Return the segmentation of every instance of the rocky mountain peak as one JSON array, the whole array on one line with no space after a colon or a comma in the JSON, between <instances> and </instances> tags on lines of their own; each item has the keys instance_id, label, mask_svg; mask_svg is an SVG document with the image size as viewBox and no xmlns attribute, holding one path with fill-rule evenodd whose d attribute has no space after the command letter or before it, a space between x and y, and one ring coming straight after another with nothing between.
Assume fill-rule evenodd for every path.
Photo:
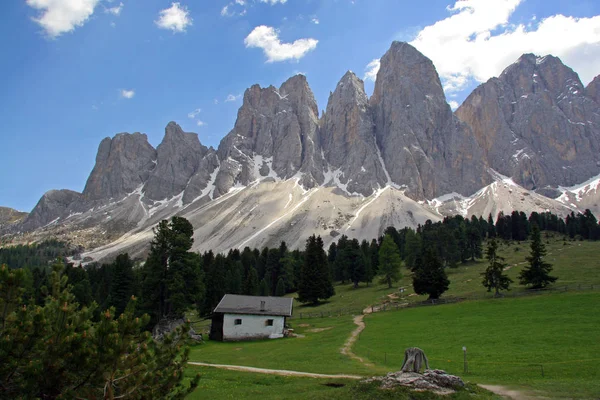
<instances>
[{"instance_id":1,"label":"rocky mountain peak","mask_svg":"<svg viewBox=\"0 0 600 400\"><path fill-rule=\"evenodd\" d=\"M398 103L410 104L419 101L435 99L445 101L445 97L439 77L432 61L421 53L409 43L394 41L390 48L380 60L380 67L377 77L373 97L375 102L385 101L385 98L393 95Z\"/></svg>"},{"instance_id":2,"label":"rocky mountain peak","mask_svg":"<svg viewBox=\"0 0 600 400\"><path fill-rule=\"evenodd\" d=\"M144 186L144 191L145 197L154 200L161 200L170 198L183 192L191 178L198 171L201 161L209 150L201 144L196 133L190 133L184 132L180 126L174 122L170 122L165 129L165 135L161 143L156 150L157 155L155 168L153 168L147 181Z\"/></svg>"},{"instance_id":3,"label":"rocky mountain peak","mask_svg":"<svg viewBox=\"0 0 600 400\"><path fill-rule=\"evenodd\" d=\"M597 103L600 104L600 75L598 75L589 83L585 90L586 94L591 98Z\"/></svg>"},{"instance_id":4,"label":"rocky mountain peak","mask_svg":"<svg viewBox=\"0 0 600 400\"><path fill-rule=\"evenodd\" d=\"M319 156L320 152L314 145L319 142L318 133L318 108L312 92L304 75L296 75L283 83L279 89L272 86L265 88L255 85L245 91L243 103L238 112L238 116L234 128L220 143L218 153L221 164L216 180L215 196L222 195L237 183L245 185L258 179L269 177L277 179L287 179L301 171L304 173L303 182L309 186L315 184L318 180L322 181L322 161Z\"/></svg>"},{"instance_id":5,"label":"rocky mountain peak","mask_svg":"<svg viewBox=\"0 0 600 400\"><path fill-rule=\"evenodd\" d=\"M490 167L511 178L528 189L541 189L546 187L569 186L596 175L600 172L598 152L600 148L600 116L598 103L588 96L577 74L558 58L550 55L541 57L526 53L508 68L497 78L493 78L473 91L456 112L457 116L471 127L481 147L485 149Z\"/></svg>"},{"instance_id":6,"label":"rocky mountain peak","mask_svg":"<svg viewBox=\"0 0 600 400\"><path fill-rule=\"evenodd\" d=\"M432 62L412 46L406 43L395 42L381 59L381 66L377 75L374 92L369 102L373 112L377 142L387 171L393 183L407 188L407 194L416 199L430 198L455 191L469 196L490 179L485 174L485 163L482 152L469 130L456 119L447 103L438 74Z\"/></svg>"},{"instance_id":7,"label":"rocky mountain peak","mask_svg":"<svg viewBox=\"0 0 600 400\"><path fill-rule=\"evenodd\" d=\"M328 166L325 179L327 184L335 184L347 193L359 193L366 196L371 195L377 188L384 187L388 182L382 162L378 156L379 150L376 143L374 125L368 105L368 99L364 89L364 83L353 73L349 70L338 83L334 92L330 94L326 111L321 122L321 143L324 156Z\"/></svg>"},{"instance_id":8,"label":"rocky mountain peak","mask_svg":"<svg viewBox=\"0 0 600 400\"><path fill-rule=\"evenodd\" d=\"M34 229L45 226L58 220L58 218L66 216L73 207L81 198L81 193L70 190L64 189L62 190L51 190L45 193L40 199L36 205L23 222L23 229L26 230Z\"/></svg>"},{"instance_id":9,"label":"rocky mountain peak","mask_svg":"<svg viewBox=\"0 0 600 400\"><path fill-rule=\"evenodd\" d=\"M86 200L102 200L112 198L118 198L132 192L145 182L154 166L156 159L156 151L148 142L146 134L136 133L121 133L112 138L105 138L100 144L96 158L96 163L86 184L83 194Z\"/></svg>"}]
</instances>

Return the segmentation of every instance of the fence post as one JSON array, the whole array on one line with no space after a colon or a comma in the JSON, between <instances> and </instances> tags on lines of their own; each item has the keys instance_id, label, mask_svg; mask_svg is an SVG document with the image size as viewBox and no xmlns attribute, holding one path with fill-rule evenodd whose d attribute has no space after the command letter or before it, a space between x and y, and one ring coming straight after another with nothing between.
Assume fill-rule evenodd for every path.
<instances>
[{"instance_id":1,"label":"fence post","mask_svg":"<svg viewBox=\"0 0 600 400\"><path fill-rule=\"evenodd\" d=\"M303 317L301 312L300 315L300 319L304 318Z\"/></svg>"}]
</instances>

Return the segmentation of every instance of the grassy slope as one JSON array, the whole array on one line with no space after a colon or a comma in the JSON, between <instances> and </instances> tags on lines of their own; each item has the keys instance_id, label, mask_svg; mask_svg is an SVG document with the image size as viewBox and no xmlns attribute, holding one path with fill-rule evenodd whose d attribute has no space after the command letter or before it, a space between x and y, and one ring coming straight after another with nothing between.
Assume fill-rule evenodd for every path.
<instances>
[{"instance_id":1,"label":"grassy slope","mask_svg":"<svg viewBox=\"0 0 600 400\"><path fill-rule=\"evenodd\" d=\"M325 373L350 373L368 375L381 374L400 366L403 348L425 342L413 342L406 345L398 341L400 331L403 337L414 338L426 332L431 333L430 344L441 343L438 338L457 338L456 342L446 343L447 350L422 345L436 363L443 359L454 361L442 363L441 367L462 374L462 363L457 363L462 345L468 345L471 368L467 379L481 382L530 387L560 396L570 392L571 384L582 388L577 397L585 396L591 390L600 391L592 382L600 379L597 363L551 365L546 363L563 357L570 360L595 358L600 349L590 341L600 339L593 329L600 330L600 324L588 304L599 304L598 293L581 293L581 297L557 294L493 301L482 301L381 313L366 318L367 328L354 348L363 356L367 356L375 363L375 367L366 367L339 354L339 350L354 327L349 316L324 318L300 319L300 313L334 313L340 310L358 311L372 304L378 304L388 299L387 294L397 293L397 287L403 286L407 289L402 299L410 302L424 300L423 296L412 295L411 281L408 272L403 269L405 276L393 289L378 284L354 289L349 285L336 285L336 295L327 302L315 307L308 307L295 304L294 317L290 321L297 333L304 334L304 338L238 343L209 343L192 349L191 360L208 362ZM560 277L557 285L600 284L600 261L597 257L600 247L600 242L575 242L556 237L544 238L548 252L547 260L554 265L553 275ZM447 271L452 285L446 295L455 296L486 295L479 275L486 267L485 262L475 262ZM525 291L518 283L518 276L529 250L529 242L501 244L500 251L512 267L508 272L514 281L512 292ZM492 359L504 360L513 348L519 349L525 358L543 362L547 379L541 379L539 367L510 364L485 364L474 349L485 344ZM454 331L456 317L465 322L463 314L473 314L471 324L461 332ZM411 315L416 328L404 337L402 315ZM525 321L524 328L517 327L513 320L513 308ZM255 374L227 372L227 376L237 376L242 383ZM382 330L376 323L379 319L384 324L389 318L391 331ZM205 379L218 381L223 371L206 375ZM488 317L504 310L502 319ZM333 328L320 332L310 332L311 328ZM579 304L578 299L589 297L587 304ZM574 377L572 371L582 372L579 380ZM426 327L432 321L436 324L434 330ZM576 311L563 308L573 304ZM388 353L387 364L384 364L384 352ZM367 337L373 344L367 345ZM480 336L486 340L477 341Z\"/></svg>"},{"instance_id":2,"label":"grassy slope","mask_svg":"<svg viewBox=\"0 0 600 400\"><path fill-rule=\"evenodd\" d=\"M564 293L523 298L464 302L457 304L420 308L369 315L365 319L367 327L354 347L356 353L379 365L383 364L384 352L387 352L387 367L396 370L401 366L404 348L415 346L422 347L431 358L431 366L461 375L472 381L520 386L551 393L553 397L591 398L600 392L600 314L596 311L600 300L600 292L581 293ZM469 373L464 376L462 346L467 346L468 351ZM539 364L543 365L545 377L542 378Z\"/></svg>"}]
</instances>

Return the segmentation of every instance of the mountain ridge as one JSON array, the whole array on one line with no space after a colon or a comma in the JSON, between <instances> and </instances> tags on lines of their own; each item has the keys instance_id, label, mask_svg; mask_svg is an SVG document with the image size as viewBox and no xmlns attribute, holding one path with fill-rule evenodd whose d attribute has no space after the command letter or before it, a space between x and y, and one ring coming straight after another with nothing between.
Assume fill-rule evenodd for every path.
<instances>
[{"instance_id":1,"label":"mountain ridge","mask_svg":"<svg viewBox=\"0 0 600 400\"><path fill-rule=\"evenodd\" d=\"M525 54L500 75L477 87L454 114L450 109L434 64L408 43L394 42L382 58L373 96L367 97L363 81L350 71L344 74L329 97L325 111L319 118L317 103L305 76L296 74L279 87L254 85L246 90L234 126L215 149L202 145L196 133L184 132L176 122L168 122L162 142L154 149L143 133L121 133L101 141L94 167L82 193L65 190L47 192L27 217L0 229L17 240L57 235L80 242L96 256L106 257L126 242L133 253L148 246L141 244L158 220L175 215L189 216L196 230L197 250L208 244L223 252L228 246L263 245L282 238L297 246L312 232L321 231L331 241L346 222L356 238L379 236L388 223L411 225L457 213L467 216L508 210L507 206L551 211L564 215L587 205L597 208L597 200L584 200L596 190L567 189L600 173L600 159L594 153L600 138L600 105L596 100L600 83L599 76L584 89L576 74L556 57ZM539 122L546 130L540 133L536 118L539 112L551 123ZM543 149L559 159L555 162L544 159ZM575 122L566 135L559 131L570 123ZM556 201L541 194L554 193ZM252 206L236 201L245 198ZM581 160L571 154L574 147ZM507 164L506 154L514 155ZM528 148L539 149L539 156ZM592 123L579 125L583 119Z\"/></svg>"}]
</instances>

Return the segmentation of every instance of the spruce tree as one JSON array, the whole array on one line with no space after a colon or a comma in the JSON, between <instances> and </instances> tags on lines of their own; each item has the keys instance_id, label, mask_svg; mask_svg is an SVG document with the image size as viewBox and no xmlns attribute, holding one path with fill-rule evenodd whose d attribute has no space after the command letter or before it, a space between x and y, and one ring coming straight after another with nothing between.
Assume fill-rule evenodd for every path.
<instances>
[{"instance_id":1,"label":"spruce tree","mask_svg":"<svg viewBox=\"0 0 600 400\"><path fill-rule=\"evenodd\" d=\"M483 277L482 284L486 287L489 293L493 288L495 291L495 296L499 296L500 290L509 290L510 283L512 283L512 279L503 273L506 264L503 257L497 255L498 244L493 238L489 243L486 252L486 257L489 263L485 272L481 274Z\"/></svg>"},{"instance_id":2,"label":"spruce tree","mask_svg":"<svg viewBox=\"0 0 600 400\"><path fill-rule=\"evenodd\" d=\"M449 281L442 263L434 247L428 247L423 250L416 261L415 270L413 276L413 287L416 294L428 294L430 299L437 299L449 288Z\"/></svg>"},{"instance_id":3,"label":"spruce tree","mask_svg":"<svg viewBox=\"0 0 600 400\"><path fill-rule=\"evenodd\" d=\"M136 287L135 277L133 271L133 263L128 254L119 254L113 263L113 276L110 288L110 300L109 305L115 308L116 317L123 313L132 296L135 295L135 285Z\"/></svg>"},{"instance_id":4,"label":"spruce tree","mask_svg":"<svg viewBox=\"0 0 600 400\"><path fill-rule=\"evenodd\" d=\"M305 259L301 271L298 292L298 300L302 303L307 303L318 304L319 301L329 298L335 293L330 278L327 262L327 257L323 248L323 242L320 236L316 237L313 235L307 239L305 251Z\"/></svg>"},{"instance_id":5,"label":"spruce tree","mask_svg":"<svg viewBox=\"0 0 600 400\"><path fill-rule=\"evenodd\" d=\"M544 261L543 259L546 254L545 246L542 242L539 227L534 223L531 233L531 248L530 255L526 259L529 264L527 267L522 270L519 276L521 284L529 286L534 289L538 289L543 288L556 281L558 278L549 275L552 269L552 265Z\"/></svg>"},{"instance_id":6,"label":"spruce tree","mask_svg":"<svg viewBox=\"0 0 600 400\"><path fill-rule=\"evenodd\" d=\"M397 246L393 239L390 235L385 235L385 236L379 250L379 258L378 262L379 266L379 272L381 276L381 283L388 283L388 288L392 288L392 283L397 281L402 277L400 271L401 261Z\"/></svg>"},{"instance_id":7,"label":"spruce tree","mask_svg":"<svg viewBox=\"0 0 600 400\"><path fill-rule=\"evenodd\" d=\"M249 295L254 296L259 294L259 286L258 275L255 268L251 265L246 267L245 271L245 275L243 284L242 291L244 295Z\"/></svg>"},{"instance_id":8,"label":"spruce tree","mask_svg":"<svg viewBox=\"0 0 600 400\"><path fill-rule=\"evenodd\" d=\"M259 288L259 295L262 296L269 296L269 288L267 283L265 279L263 278L260 283Z\"/></svg>"},{"instance_id":9,"label":"spruce tree","mask_svg":"<svg viewBox=\"0 0 600 400\"><path fill-rule=\"evenodd\" d=\"M277 283L275 292L275 296L281 297L285 295L286 293L285 282L283 278L279 278L278 282Z\"/></svg>"}]
</instances>

